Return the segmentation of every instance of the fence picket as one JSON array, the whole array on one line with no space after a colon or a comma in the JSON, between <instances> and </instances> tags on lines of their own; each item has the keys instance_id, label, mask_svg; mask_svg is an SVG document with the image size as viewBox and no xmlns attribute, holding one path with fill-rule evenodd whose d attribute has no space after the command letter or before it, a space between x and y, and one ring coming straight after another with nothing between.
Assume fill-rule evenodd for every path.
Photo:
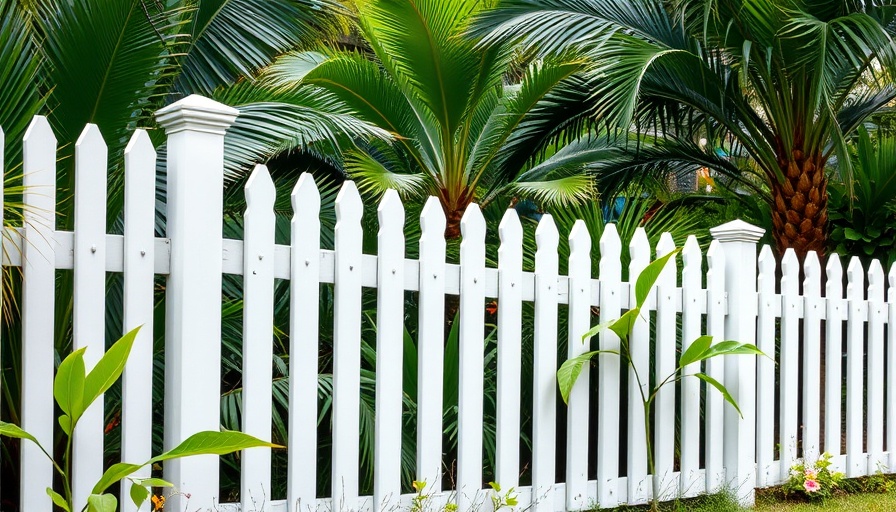
<instances>
[{"instance_id":1,"label":"fence picket","mask_svg":"<svg viewBox=\"0 0 896 512\"><path fill-rule=\"evenodd\" d=\"M555 455L557 439L556 434L556 393L558 306L558 254L559 234L551 215L545 214L540 221L536 230L535 282L533 378L532 459L532 490L533 512L554 512Z\"/></svg>"},{"instance_id":2,"label":"fence picket","mask_svg":"<svg viewBox=\"0 0 896 512\"><path fill-rule=\"evenodd\" d=\"M23 156L24 218L22 256L22 371L21 426L46 447L53 447L53 430L55 425L53 391L54 364L55 254L54 240L56 201L56 139L46 117L36 116L24 135ZM21 461L20 484L21 510L32 512L50 512L52 505L45 489L53 486L53 471L50 462L34 443L21 443Z\"/></svg>"},{"instance_id":3,"label":"fence picket","mask_svg":"<svg viewBox=\"0 0 896 512\"><path fill-rule=\"evenodd\" d=\"M618 491L619 427L618 416L620 408L620 357L614 354L602 353L597 356L598 366L598 442L597 480L598 502L599 506L616 506L619 502ZM584 331L578 326L572 331L573 322L581 322L586 331L589 327L590 315L591 239L583 222L578 221L570 236L569 295L570 299L570 343L576 343L581 350L588 350L588 345L579 342ZM601 320L618 317L621 305L621 241L614 224L607 224L599 242L601 256L599 267L601 283ZM603 351L619 351L620 345L618 337L610 331L604 331L599 337L599 349ZM581 438L587 437L588 409L587 378L583 393L584 398L579 398L584 418L581 425L585 433ZM568 456L577 451L582 470L587 473L587 451L582 447L576 448L568 443ZM607 309L603 310L605 293L609 293L610 300L606 302ZM570 435L570 440L577 441L574 437ZM574 339L573 332L578 333Z\"/></svg>"},{"instance_id":4,"label":"fence picket","mask_svg":"<svg viewBox=\"0 0 896 512\"><path fill-rule=\"evenodd\" d=\"M797 458L798 428L797 416L798 402L799 329L799 312L797 308L801 302L798 289L800 268L795 252L791 248L786 251L781 263L782 274L781 283L782 309L781 315L780 372L779 398L780 404L779 431L781 480L788 478L791 467Z\"/></svg>"},{"instance_id":5,"label":"fence picket","mask_svg":"<svg viewBox=\"0 0 896 512\"><path fill-rule=\"evenodd\" d=\"M287 501L290 512L309 512L316 497L317 463L318 371L318 363L320 244L320 195L311 173L302 173L291 194L291 202L294 215L291 220L290 302L289 392Z\"/></svg>"},{"instance_id":6,"label":"fence picket","mask_svg":"<svg viewBox=\"0 0 896 512\"><path fill-rule=\"evenodd\" d=\"M887 315L884 302L884 289L886 284L882 267L879 260L874 259L868 269L868 286L867 290L868 304L867 355L867 427L868 474L874 473L885 467L886 461L883 454L884 414L884 362L885 358L884 347L884 332Z\"/></svg>"},{"instance_id":7,"label":"fence picket","mask_svg":"<svg viewBox=\"0 0 896 512\"><path fill-rule=\"evenodd\" d=\"M674 372L676 367L677 307L675 298L677 269L677 257L672 257L665 266L656 282L656 316L655 371L659 379L663 379ZM656 471L660 478L660 491L663 500L672 499L680 486L673 481L675 440L675 386L664 386L657 395L654 405L655 422L654 433L654 454ZM656 257L661 257L675 250L675 243L669 233L663 233L656 249Z\"/></svg>"},{"instance_id":8,"label":"fence picket","mask_svg":"<svg viewBox=\"0 0 896 512\"><path fill-rule=\"evenodd\" d=\"M887 335L886 387L887 391L886 416L886 424L887 428L886 435L887 444L886 448L889 454L888 466L890 474L896 470L896 262L891 267L888 274L888 281L889 287L887 293L888 322Z\"/></svg>"},{"instance_id":9,"label":"fence picket","mask_svg":"<svg viewBox=\"0 0 896 512\"><path fill-rule=\"evenodd\" d=\"M568 510L581 510L587 505L588 437L589 396L588 392L590 371L587 364L579 376L568 397L566 450L567 456L566 479L566 505ZM569 240L570 253L568 267L569 284L568 333L568 357L572 358L588 351L590 342L582 343L582 335L590 329L590 288L591 260L590 256L591 240L586 226L583 221L577 220L570 233ZM581 289L588 289L589 293L581 293ZM598 430L600 436L602 431L599 424ZM601 341L601 348L606 345Z\"/></svg>"},{"instance_id":10,"label":"fence picket","mask_svg":"<svg viewBox=\"0 0 896 512\"><path fill-rule=\"evenodd\" d=\"M699 481L700 399L700 380L691 377L681 380L680 479L679 493L683 496L694 496L702 493L705 486ZM682 273L682 331L681 350L683 354L701 334L702 315L701 311L703 270L702 269L702 253L695 236L691 235L687 238L682 251L683 268ZM683 375L690 375L700 371L700 364L692 364L683 369Z\"/></svg>"},{"instance_id":11,"label":"fence picket","mask_svg":"<svg viewBox=\"0 0 896 512\"><path fill-rule=\"evenodd\" d=\"M356 510L359 490L359 439L358 435L360 398L361 280L362 246L363 229L360 222L363 212L362 202L354 182L345 181L336 199L335 254L333 371L333 428L332 492L335 510Z\"/></svg>"},{"instance_id":12,"label":"fence picket","mask_svg":"<svg viewBox=\"0 0 896 512\"><path fill-rule=\"evenodd\" d=\"M125 150L125 171L123 293L124 299L123 321L124 333L142 325L135 339L122 379L121 451L123 462L143 462L152 457L152 406L154 273L155 187L156 153L146 130L136 130ZM131 500L121 500L122 512L133 512L137 510ZM145 467L133 473L136 478L148 478L151 474L151 468ZM121 496L129 496L131 483L127 479L122 481ZM139 509L145 511L151 506L148 502Z\"/></svg>"},{"instance_id":13,"label":"fence picket","mask_svg":"<svg viewBox=\"0 0 896 512\"><path fill-rule=\"evenodd\" d=\"M243 315L242 430L246 433L269 443L272 435L272 406L274 303L274 259L275 219L274 208L276 189L267 168L257 164L245 185L245 196L247 207L244 217L243 286L244 302ZM241 455L241 509L268 512L271 508L272 493L271 480L271 448L258 448L243 451Z\"/></svg>"},{"instance_id":14,"label":"fence picket","mask_svg":"<svg viewBox=\"0 0 896 512\"><path fill-rule=\"evenodd\" d=\"M810 251L805 257L803 265L805 278L803 286L804 306L803 334L802 397L802 454L804 459L811 461L817 460L821 452L819 443L821 390L818 382L821 375L820 359L821 355L821 335L820 324L823 305L821 295L821 266L816 252Z\"/></svg>"},{"instance_id":15,"label":"fence picket","mask_svg":"<svg viewBox=\"0 0 896 512\"><path fill-rule=\"evenodd\" d=\"M847 335L846 446L847 461L846 476L852 478L866 475L867 470L867 457L863 452L864 416L863 412L864 380L864 322L866 308L864 302L864 274L860 260L856 257L852 257L847 268L847 288L846 295L848 302Z\"/></svg>"},{"instance_id":16,"label":"fence picket","mask_svg":"<svg viewBox=\"0 0 896 512\"><path fill-rule=\"evenodd\" d=\"M400 495L401 448L402 428L402 380L404 329L404 226L405 212L396 190L388 190L384 195L377 212L380 227L377 237L378 256L377 261L376 374L374 491L373 511L391 511L397 506Z\"/></svg>"},{"instance_id":17,"label":"fence picket","mask_svg":"<svg viewBox=\"0 0 896 512\"><path fill-rule=\"evenodd\" d=\"M826 341L825 352L825 430L824 451L832 455L834 461L838 461L841 453L842 429L841 423L842 379L842 363L843 359L842 342L843 314L842 297L842 267L839 256L834 253L827 256L826 272L827 276L825 296L827 304L825 326L825 337Z\"/></svg>"},{"instance_id":18,"label":"fence picket","mask_svg":"<svg viewBox=\"0 0 896 512\"><path fill-rule=\"evenodd\" d=\"M74 241L73 334L73 351L85 347L84 358L87 373L91 370L105 350L105 308L97 305L105 305L106 231L106 194L107 148L97 126L89 123L82 132L75 146ZM75 508L80 509L86 506L93 485L103 474L103 461L95 455L104 447L104 407L102 398L98 398L84 413L74 434L72 449L72 491Z\"/></svg>"},{"instance_id":19,"label":"fence picket","mask_svg":"<svg viewBox=\"0 0 896 512\"><path fill-rule=\"evenodd\" d=\"M707 387L705 398L705 433L706 453L705 472L707 493L716 493L723 489L726 484L723 461L724 402L720 394ZM725 254L720 243L714 239L707 252L707 332L715 340L724 339L725 307ZM706 362L706 374L719 382L724 382L725 374L724 361L720 358L713 358Z\"/></svg>"},{"instance_id":20,"label":"fence picket","mask_svg":"<svg viewBox=\"0 0 896 512\"><path fill-rule=\"evenodd\" d=\"M521 340L522 316L522 265L523 257L522 244L523 230L515 209L507 209L499 226L500 246L498 252L498 276L499 282L498 305L498 341L497 396L496 411L497 415L496 480L503 488L517 488L519 483L520 463L519 453L521 368L522 346Z\"/></svg>"},{"instance_id":21,"label":"fence picket","mask_svg":"<svg viewBox=\"0 0 896 512\"><path fill-rule=\"evenodd\" d=\"M775 291L776 279L776 258L770 246L766 245L761 249L758 259L758 275L757 279L758 295L757 347L769 357L761 357L757 362L757 404L774 404L775 400L776 332L775 334L776 318L774 304L777 299ZM763 487L776 484L779 480L779 474L771 474L774 460L774 436L776 420L773 406L766 405L757 408L757 445L756 449L757 465L757 485Z\"/></svg>"},{"instance_id":22,"label":"fence picket","mask_svg":"<svg viewBox=\"0 0 896 512\"><path fill-rule=\"evenodd\" d=\"M461 221L462 240L460 248L461 269L459 318L460 322L459 337L458 446L457 497L458 510L463 511L475 509L482 505L481 486L482 482L483 404L485 265L485 219L476 203L468 205Z\"/></svg>"},{"instance_id":23,"label":"fence picket","mask_svg":"<svg viewBox=\"0 0 896 512\"><path fill-rule=\"evenodd\" d=\"M630 342L631 362L634 367L628 366L628 410L627 483L629 504L644 503L649 499L651 487L647 471L647 454L642 396L649 396L649 380L645 377L649 375L650 363L650 326L648 320L649 314L646 307L643 312L635 321ZM629 282L633 283L650 261L651 248L644 227L638 227L629 246L630 261L629 268ZM630 292L628 308L636 306L637 302L635 294ZM642 379L639 390L638 378Z\"/></svg>"},{"instance_id":24,"label":"fence picket","mask_svg":"<svg viewBox=\"0 0 896 512\"><path fill-rule=\"evenodd\" d=\"M437 197L430 197L423 208L420 220L421 234L419 244L419 266L418 335L417 454L417 480L426 482L427 492L440 492L441 488L444 348L445 298L445 254L446 244L444 236L446 221L442 207Z\"/></svg>"}]
</instances>

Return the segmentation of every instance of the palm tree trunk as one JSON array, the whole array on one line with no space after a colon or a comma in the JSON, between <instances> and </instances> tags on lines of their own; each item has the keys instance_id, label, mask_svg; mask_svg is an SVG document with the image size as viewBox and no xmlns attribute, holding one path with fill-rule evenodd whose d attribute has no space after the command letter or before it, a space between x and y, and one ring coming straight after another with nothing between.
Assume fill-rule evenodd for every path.
<instances>
[{"instance_id":1,"label":"palm tree trunk","mask_svg":"<svg viewBox=\"0 0 896 512\"><path fill-rule=\"evenodd\" d=\"M811 155L805 158L801 150L794 150L791 159L781 162L780 166L785 178L782 182L772 181L772 206L773 234L778 249L782 254L788 248L793 248L801 261L809 251L815 251L823 257L826 239L827 211L828 196L826 189L827 181L824 174L824 159L819 155Z\"/></svg>"}]
</instances>

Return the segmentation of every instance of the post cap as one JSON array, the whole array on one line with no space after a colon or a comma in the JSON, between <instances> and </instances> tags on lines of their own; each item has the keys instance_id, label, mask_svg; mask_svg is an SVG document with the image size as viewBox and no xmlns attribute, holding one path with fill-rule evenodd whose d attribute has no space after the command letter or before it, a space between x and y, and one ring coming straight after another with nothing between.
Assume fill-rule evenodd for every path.
<instances>
[{"instance_id":1,"label":"post cap","mask_svg":"<svg viewBox=\"0 0 896 512\"><path fill-rule=\"evenodd\" d=\"M165 129L168 135L187 130L223 135L233 123L239 114L238 110L208 98L194 94L180 100L159 110L155 114L157 122Z\"/></svg>"},{"instance_id":2,"label":"post cap","mask_svg":"<svg viewBox=\"0 0 896 512\"><path fill-rule=\"evenodd\" d=\"M735 220L709 230L713 238L723 243L730 242L758 242L765 232L765 229L753 225L739 219Z\"/></svg>"}]
</instances>

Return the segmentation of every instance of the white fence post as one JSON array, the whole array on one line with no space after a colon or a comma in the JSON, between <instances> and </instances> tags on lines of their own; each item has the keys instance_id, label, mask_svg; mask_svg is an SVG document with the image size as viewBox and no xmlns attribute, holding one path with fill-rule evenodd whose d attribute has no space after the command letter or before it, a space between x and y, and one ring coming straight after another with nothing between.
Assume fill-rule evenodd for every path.
<instances>
[{"instance_id":1,"label":"white fence post","mask_svg":"<svg viewBox=\"0 0 896 512\"><path fill-rule=\"evenodd\" d=\"M731 407L725 408L724 456L726 479L742 505L752 506L755 498L755 441L756 356L736 356L725 358L725 385L739 405L742 417ZM728 312L725 323L725 337L741 342L756 343L757 290L757 242L765 231L740 220L736 220L710 230L713 237L721 243L725 256L725 278L728 303Z\"/></svg>"},{"instance_id":2,"label":"white fence post","mask_svg":"<svg viewBox=\"0 0 896 512\"><path fill-rule=\"evenodd\" d=\"M166 291L165 366L165 448L169 450L195 432L220 429L220 390L223 170L224 133L238 115L238 111L209 99L192 95L156 112L156 119L168 134L168 189L167 234L170 239L171 262ZM189 509L214 509L218 491L218 456L198 456L168 461L164 464L165 479L173 483L178 491L190 494ZM176 510L185 509L184 495L175 495L167 505Z\"/></svg>"}]
</instances>

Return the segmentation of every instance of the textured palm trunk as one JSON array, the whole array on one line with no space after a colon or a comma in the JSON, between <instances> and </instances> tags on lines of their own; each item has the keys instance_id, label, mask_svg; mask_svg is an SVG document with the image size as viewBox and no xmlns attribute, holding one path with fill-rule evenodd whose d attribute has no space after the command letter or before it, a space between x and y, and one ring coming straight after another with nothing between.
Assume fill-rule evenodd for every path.
<instances>
[{"instance_id":1,"label":"textured palm trunk","mask_svg":"<svg viewBox=\"0 0 896 512\"><path fill-rule=\"evenodd\" d=\"M448 241L460 238L462 233L460 227L461 221L467 207L472 201L472 194L464 190L456 200L452 201L453 204L446 204L445 194L441 196L443 208L446 216L446 222L445 237Z\"/></svg>"},{"instance_id":2,"label":"textured palm trunk","mask_svg":"<svg viewBox=\"0 0 896 512\"><path fill-rule=\"evenodd\" d=\"M801 150L794 150L791 159L779 162L785 178L782 182L772 182L772 218L774 227L773 234L777 246L781 254L788 248L793 248L801 261L809 251L816 251L819 256L823 256L826 234L828 197L824 172L824 161L820 155L812 155L804 156Z\"/></svg>"}]
</instances>

